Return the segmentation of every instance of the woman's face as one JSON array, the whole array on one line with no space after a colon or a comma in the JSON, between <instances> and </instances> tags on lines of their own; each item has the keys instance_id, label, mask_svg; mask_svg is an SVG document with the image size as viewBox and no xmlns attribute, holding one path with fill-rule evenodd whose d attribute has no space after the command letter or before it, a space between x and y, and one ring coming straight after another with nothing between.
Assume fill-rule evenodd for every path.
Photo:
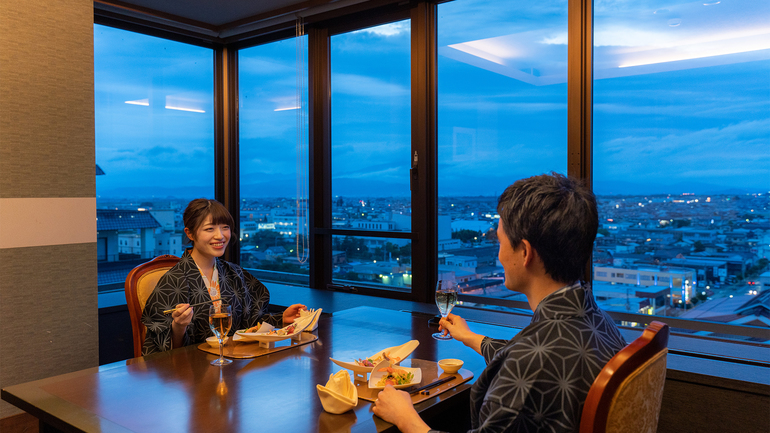
<instances>
[{"instance_id":1,"label":"woman's face","mask_svg":"<svg viewBox=\"0 0 770 433\"><path fill-rule=\"evenodd\" d=\"M231 237L231 229L229 225L223 224L212 224L212 218L210 214L206 218L203 223L197 230L193 238L191 237L194 243L194 248L199 254L210 257L220 257L223 255ZM190 235L189 229L185 228L185 232Z\"/></svg>"}]
</instances>

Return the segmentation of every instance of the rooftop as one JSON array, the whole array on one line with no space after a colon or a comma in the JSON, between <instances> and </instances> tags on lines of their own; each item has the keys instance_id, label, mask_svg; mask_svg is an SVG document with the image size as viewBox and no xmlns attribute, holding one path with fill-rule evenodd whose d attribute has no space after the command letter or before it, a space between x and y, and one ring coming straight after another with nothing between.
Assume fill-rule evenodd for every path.
<instances>
[{"instance_id":1,"label":"rooftop","mask_svg":"<svg viewBox=\"0 0 770 433\"><path fill-rule=\"evenodd\" d=\"M97 231L105 231L133 229L156 228L161 227L160 223L154 218L150 212L130 210L105 210L97 209Z\"/></svg>"}]
</instances>

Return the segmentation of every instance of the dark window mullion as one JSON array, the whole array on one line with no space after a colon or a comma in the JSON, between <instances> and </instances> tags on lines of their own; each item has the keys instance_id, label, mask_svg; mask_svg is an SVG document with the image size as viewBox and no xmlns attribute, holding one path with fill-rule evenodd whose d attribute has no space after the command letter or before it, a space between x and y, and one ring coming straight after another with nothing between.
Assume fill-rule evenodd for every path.
<instances>
[{"instance_id":1,"label":"dark window mullion","mask_svg":"<svg viewBox=\"0 0 770 433\"><path fill-rule=\"evenodd\" d=\"M309 133L309 190L310 263L310 288L325 289L332 280L332 235L322 230L331 228L332 217L331 164L331 116L330 85L331 81L330 64L330 42L328 28L310 28L308 33Z\"/></svg>"},{"instance_id":2,"label":"dark window mullion","mask_svg":"<svg viewBox=\"0 0 770 433\"><path fill-rule=\"evenodd\" d=\"M436 67L436 5L432 3L420 2L411 11L411 94L412 184L412 230L415 236L412 248L412 300L419 302L433 303L438 269L438 249L437 175L437 166ZM416 154L417 163L413 162Z\"/></svg>"},{"instance_id":3,"label":"dark window mullion","mask_svg":"<svg viewBox=\"0 0 770 433\"><path fill-rule=\"evenodd\" d=\"M234 221L233 229L237 235L240 224L239 168L238 145L238 74L237 51L224 46L214 49L214 100L215 113L214 117L215 125L215 198L223 204L232 214ZM231 248L226 251L225 259L231 262L240 263L240 252Z\"/></svg>"},{"instance_id":4,"label":"dark window mullion","mask_svg":"<svg viewBox=\"0 0 770 433\"><path fill-rule=\"evenodd\" d=\"M568 175L582 179L587 186L592 189L592 125L593 59L593 29L592 0L569 0L568 7L568 118ZM587 263L584 279L590 282L592 275L592 259Z\"/></svg>"}]
</instances>

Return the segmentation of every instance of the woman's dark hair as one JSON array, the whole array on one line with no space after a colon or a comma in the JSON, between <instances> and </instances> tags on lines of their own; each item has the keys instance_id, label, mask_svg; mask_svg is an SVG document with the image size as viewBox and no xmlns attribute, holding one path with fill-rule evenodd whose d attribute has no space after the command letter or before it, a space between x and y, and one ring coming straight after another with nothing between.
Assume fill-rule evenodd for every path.
<instances>
[{"instance_id":1,"label":"woman's dark hair","mask_svg":"<svg viewBox=\"0 0 770 433\"><path fill-rule=\"evenodd\" d=\"M191 201L185 210L183 216L184 225L193 235L197 234L198 229L204 224L207 216L211 215L212 219L211 223L216 225L223 224L229 225L232 233L234 233L234 221L228 210L219 201L200 198ZM195 242L188 238L191 244ZM234 235L230 237L233 239Z\"/></svg>"},{"instance_id":2,"label":"woman's dark hair","mask_svg":"<svg viewBox=\"0 0 770 433\"><path fill-rule=\"evenodd\" d=\"M572 283L583 278L587 264L590 258L598 228L598 212L594 194L578 180L554 172L517 181L506 189L500 197L497 209L504 232L515 249L524 238L531 244L543 262L545 270L555 281L567 284Z\"/></svg>"}]
</instances>

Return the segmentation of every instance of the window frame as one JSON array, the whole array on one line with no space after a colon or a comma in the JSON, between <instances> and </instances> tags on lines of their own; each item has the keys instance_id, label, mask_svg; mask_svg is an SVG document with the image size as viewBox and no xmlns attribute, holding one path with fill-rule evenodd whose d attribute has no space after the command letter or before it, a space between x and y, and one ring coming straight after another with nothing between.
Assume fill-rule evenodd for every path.
<instances>
[{"instance_id":1,"label":"window frame","mask_svg":"<svg viewBox=\"0 0 770 433\"><path fill-rule=\"evenodd\" d=\"M310 289L333 290L432 304L438 267L437 222L437 85L436 50L437 4L445 1L416 1L402 4L392 1L360 4L304 18L308 36L309 167ZM412 181L412 233L333 229L331 223L331 171L330 36L385 23L411 18L411 96L412 152L418 152L418 170ZM294 23L280 24L220 39L214 29L170 26L150 17L145 19L94 8L94 23L213 49L214 76L215 162L215 197L229 209L239 228L238 87L238 53L240 49L294 37ZM591 0L568 0L568 40L568 71L567 146L569 175L579 178L592 189L593 90L593 6ZM362 286L339 286L332 284L331 253L333 235L350 235L371 237L412 239L413 284L411 294ZM697 332L712 332L770 340L770 328L667 317L663 319L675 328ZM529 303L461 294L460 301L529 310ZM608 311L609 315L616 321L645 325L658 316ZM225 259L240 263L240 252L230 248ZM714 339L682 331L681 335L704 339ZM592 263L586 264L586 276L592 276ZM759 344L755 342L725 340L735 344ZM708 355L715 359L730 358Z\"/></svg>"}]
</instances>

